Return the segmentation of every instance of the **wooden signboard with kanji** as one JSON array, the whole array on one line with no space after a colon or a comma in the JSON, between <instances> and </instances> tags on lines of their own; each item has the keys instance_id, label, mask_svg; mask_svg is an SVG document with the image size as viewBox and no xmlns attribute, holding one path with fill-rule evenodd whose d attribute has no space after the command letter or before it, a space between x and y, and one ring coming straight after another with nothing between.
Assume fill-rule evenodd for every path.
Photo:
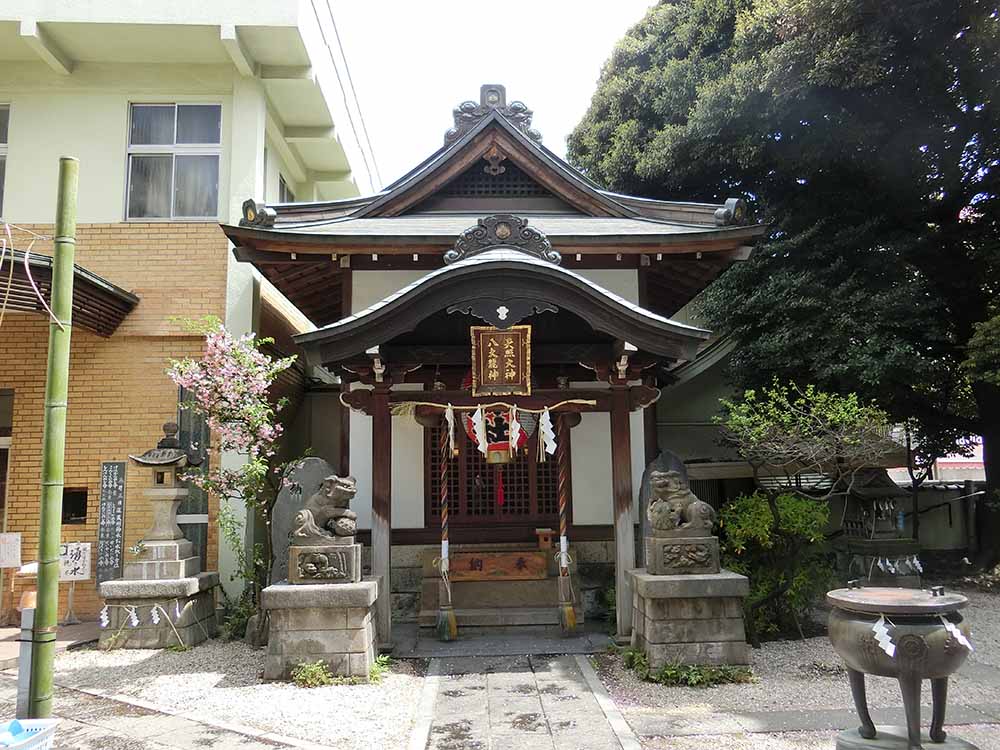
<instances>
[{"instance_id":1,"label":"wooden signboard with kanji","mask_svg":"<svg viewBox=\"0 0 1000 750\"><path fill-rule=\"evenodd\" d=\"M548 574L548 556L545 552L528 550L507 552L453 552L450 557L449 576L452 581L517 580L536 580L545 579Z\"/></svg>"},{"instance_id":2,"label":"wooden signboard with kanji","mask_svg":"<svg viewBox=\"0 0 1000 750\"><path fill-rule=\"evenodd\" d=\"M472 393L474 397L482 396L531 395L531 325L517 325L504 330L488 326L470 326L472 341Z\"/></svg>"}]
</instances>

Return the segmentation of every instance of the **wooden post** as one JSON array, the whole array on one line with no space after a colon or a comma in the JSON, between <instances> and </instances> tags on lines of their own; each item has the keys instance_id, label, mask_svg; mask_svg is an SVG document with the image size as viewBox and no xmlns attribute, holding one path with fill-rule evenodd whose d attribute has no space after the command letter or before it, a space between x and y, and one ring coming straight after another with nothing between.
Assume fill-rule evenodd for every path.
<instances>
[{"instance_id":1,"label":"wooden post","mask_svg":"<svg viewBox=\"0 0 1000 750\"><path fill-rule=\"evenodd\" d=\"M636 567L634 529L632 514L633 498L629 409L629 392L627 384L617 383L611 387L611 454L614 509L616 599L617 639L623 640L631 637L633 614L633 596L627 571Z\"/></svg>"},{"instance_id":2,"label":"wooden post","mask_svg":"<svg viewBox=\"0 0 1000 750\"><path fill-rule=\"evenodd\" d=\"M391 416L389 400L390 383L376 383L372 396L372 531L371 535L372 549L372 574L380 577L376 606L378 642L380 650L392 650L391 631L391 471L392 467L391 440Z\"/></svg>"}]
</instances>

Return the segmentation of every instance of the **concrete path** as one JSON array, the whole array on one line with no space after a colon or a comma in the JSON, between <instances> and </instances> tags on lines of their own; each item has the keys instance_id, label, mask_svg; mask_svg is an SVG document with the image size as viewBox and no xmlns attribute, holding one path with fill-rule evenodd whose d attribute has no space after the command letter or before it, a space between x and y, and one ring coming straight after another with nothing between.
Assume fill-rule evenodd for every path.
<instances>
[{"instance_id":1,"label":"concrete path","mask_svg":"<svg viewBox=\"0 0 1000 750\"><path fill-rule=\"evenodd\" d=\"M71 648L96 641L99 635L98 622L84 622L73 625L62 625L58 627L57 634L56 649L57 653ZM1 627L0 632L0 670L17 667L20 648L20 627Z\"/></svg>"},{"instance_id":2,"label":"concrete path","mask_svg":"<svg viewBox=\"0 0 1000 750\"><path fill-rule=\"evenodd\" d=\"M55 715L61 720L54 743L54 750L191 750L209 747L213 750L250 750L254 748L323 748L319 745L269 734L246 727L232 727L220 723L208 724L142 704L136 701L127 702L67 688L57 688L55 695ZM3 674L0 678L0 716L6 720L14 716L16 703L16 678Z\"/></svg>"},{"instance_id":3,"label":"concrete path","mask_svg":"<svg viewBox=\"0 0 1000 750\"><path fill-rule=\"evenodd\" d=\"M585 657L561 656L465 657L432 659L423 701L410 748L416 750L636 750L641 746L608 697Z\"/></svg>"}]
</instances>

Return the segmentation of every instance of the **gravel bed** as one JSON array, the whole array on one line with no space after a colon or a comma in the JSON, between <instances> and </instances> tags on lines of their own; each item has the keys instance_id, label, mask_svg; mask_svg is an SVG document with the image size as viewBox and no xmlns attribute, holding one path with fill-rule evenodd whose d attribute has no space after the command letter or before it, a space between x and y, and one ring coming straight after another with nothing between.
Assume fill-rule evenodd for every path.
<instances>
[{"instance_id":1,"label":"gravel bed","mask_svg":"<svg viewBox=\"0 0 1000 750\"><path fill-rule=\"evenodd\" d=\"M639 680L633 672L623 667L619 656L604 654L595 658L598 672L612 697L624 712L657 709L661 713L691 714L701 711L725 711L729 712L853 708L848 682L839 658L824 635L800 640L767 642L761 649L752 651L752 665L757 681L751 684L722 685L712 688L667 687ZM976 649L965 666L952 678L949 690L949 705L1000 703L1000 594L975 591L963 591L971 600L966 612L972 628L972 641ZM901 699L896 681L886 678L868 677L868 699L873 708L901 706ZM930 703L929 682L924 682L924 702Z\"/></svg>"},{"instance_id":2,"label":"gravel bed","mask_svg":"<svg viewBox=\"0 0 1000 750\"><path fill-rule=\"evenodd\" d=\"M243 643L213 640L181 653L159 650L118 650L107 652L91 648L60 653L56 661L56 681L59 685L97 690L109 695L122 695L162 706L195 719L240 724L345 750L406 747L421 691L426 663L418 660L395 661L381 684L329 686L318 688L299 688L289 683L263 683L261 679L265 651L253 649Z\"/></svg>"}]
</instances>

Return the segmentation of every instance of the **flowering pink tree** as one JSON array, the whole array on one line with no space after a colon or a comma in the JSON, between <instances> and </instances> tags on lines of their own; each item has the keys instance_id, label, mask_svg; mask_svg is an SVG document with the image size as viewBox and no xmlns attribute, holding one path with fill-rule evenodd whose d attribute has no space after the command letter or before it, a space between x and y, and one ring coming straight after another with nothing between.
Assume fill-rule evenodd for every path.
<instances>
[{"instance_id":1,"label":"flowering pink tree","mask_svg":"<svg viewBox=\"0 0 1000 750\"><path fill-rule=\"evenodd\" d=\"M272 403L268 392L278 375L292 365L295 357L273 359L260 349L271 339L257 339L252 333L234 338L217 319L209 317L189 324L191 328L205 335L205 351L200 359L173 360L167 372L172 381L193 393L193 398L181 405L202 416L216 437L221 451L241 454L246 460L239 468L216 467L206 470L194 470L184 477L220 499L219 521L221 533L236 555L240 574L250 583L254 606L259 602L259 593L269 582L272 559L270 533L264 533L262 541L248 550L243 540L243 526L232 509L235 504L241 504L269 530L272 512L289 464L276 461L276 443L282 433L282 426L276 422L276 414L285 404L285 398Z\"/></svg>"}]
</instances>

